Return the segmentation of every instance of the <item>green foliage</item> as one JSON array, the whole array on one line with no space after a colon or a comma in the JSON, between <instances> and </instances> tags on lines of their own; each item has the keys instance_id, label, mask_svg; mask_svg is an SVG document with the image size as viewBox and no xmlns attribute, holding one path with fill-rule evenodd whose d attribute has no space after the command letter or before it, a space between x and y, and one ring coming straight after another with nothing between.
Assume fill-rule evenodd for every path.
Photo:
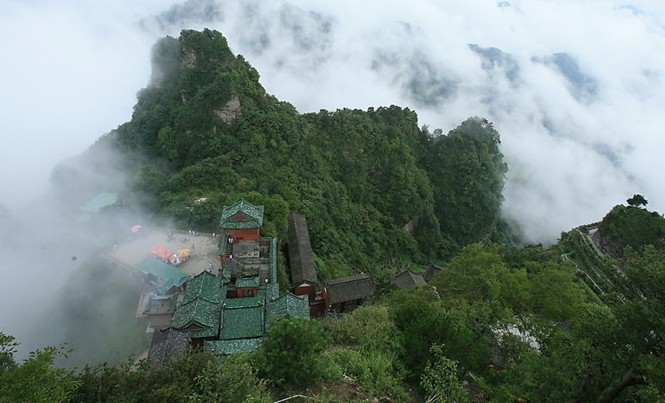
<instances>
[{"instance_id":1,"label":"green foliage","mask_svg":"<svg viewBox=\"0 0 665 403\"><path fill-rule=\"evenodd\" d=\"M5 333L0 332L0 377L9 371L15 368L16 364L14 360L14 355L16 352L19 344L13 336L4 334Z\"/></svg>"},{"instance_id":2,"label":"green foliage","mask_svg":"<svg viewBox=\"0 0 665 403\"><path fill-rule=\"evenodd\" d=\"M269 380L276 385L305 386L315 384L325 376L325 368L322 364L319 355L330 344L319 322L298 319L286 318L278 321L273 325L255 355L256 364L262 377Z\"/></svg>"},{"instance_id":3,"label":"green foliage","mask_svg":"<svg viewBox=\"0 0 665 403\"><path fill-rule=\"evenodd\" d=\"M330 362L330 365L339 367L342 373L379 396L388 396L398 401L405 401L408 397L402 372L399 368L398 356L379 350L358 350L336 347L325 352L322 358Z\"/></svg>"},{"instance_id":4,"label":"green foliage","mask_svg":"<svg viewBox=\"0 0 665 403\"><path fill-rule=\"evenodd\" d=\"M490 240L505 241L505 235L500 232L500 210L504 178L507 168L499 148L500 142L498 133L488 120L475 117L467 120L447 135L430 136L423 158L425 167L434 189L435 212L443 233L449 237L446 251L449 257L466 244L477 242L486 242Z\"/></svg>"},{"instance_id":5,"label":"green foliage","mask_svg":"<svg viewBox=\"0 0 665 403\"><path fill-rule=\"evenodd\" d=\"M498 246L483 247L477 243L466 247L454 258L450 262L443 271L437 274L431 282L438 290L442 298L448 300L487 301L498 311L509 309L516 313L526 312L531 304L532 296L530 289L531 285L525 270L521 268L510 269L504 262Z\"/></svg>"},{"instance_id":6,"label":"green foliage","mask_svg":"<svg viewBox=\"0 0 665 403\"><path fill-rule=\"evenodd\" d=\"M458 362L449 359L444 356L442 346L434 344L430 349L431 357L428 361L421 377L421 387L426 393L428 402L467 402L470 400L464 382L460 380L459 375Z\"/></svg>"},{"instance_id":7,"label":"green foliage","mask_svg":"<svg viewBox=\"0 0 665 403\"><path fill-rule=\"evenodd\" d=\"M632 252L628 257L626 264L626 272L627 280L631 285L639 290L639 297L630 300L623 304L617 306L616 310L624 337L630 344L634 353L638 354L637 358L642 359L644 355L659 357L662 363L665 352L665 252L657 249L652 246L647 246L640 253Z\"/></svg>"},{"instance_id":8,"label":"green foliage","mask_svg":"<svg viewBox=\"0 0 665 403\"><path fill-rule=\"evenodd\" d=\"M533 301L532 312L547 320L563 321L572 319L576 314L577 307L585 301L584 291L575 282L575 271L573 266L569 263L553 261L539 264L531 268L529 275L532 298Z\"/></svg>"},{"instance_id":9,"label":"green foliage","mask_svg":"<svg viewBox=\"0 0 665 403\"><path fill-rule=\"evenodd\" d=\"M491 328L498 320L489 305L480 302L471 304L461 301L454 305L438 300L432 289L417 287L404 291L393 292L388 302L400 339L403 364L409 372L409 379L416 382L420 377L430 354L430 347L435 344L443 344L446 357L463 362L466 368L479 373L486 371L489 363L491 347L494 342L494 337Z\"/></svg>"},{"instance_id":10,"label":"green foliage","mask_svg":"<svg viewBox=\"0 0 665 403\"><path fill-rule=\"evenodd\" d=\"M392 321L388 307L381 305L368 305L359 307L350 314L345 316L342 320L331 320L325 322L325 328L333 337L333 342L336 344L351 346L365 350L379 350L396 353L400 351L400 346L399 342L395 337L397 330L394 322Z\"/></svg>"},{"instance_id":11,"label":"green foliage","mask_svg":"<svg viewBox=\"0 0 665 403\"><path fill-rule=\"evenodd\" d=\"M622 257L624 248L629 247L638 250L647 245L653 245L659 249L665 249L665 218L655 212L650 212L646 209L630 206L617 205L604 217L599 226L599 230L604 237L611 239L615 239L619 241L618 249Z\"/></svg>"},{"instance_id":12,"label":"green foliage","mask_svg":"<svg viewBox=\"0 0 665 403\"><path fill-rule=\"evenodd\" d=\"M533 335L537 336L540 346L538 351L526 349L512 358L501 372L489 378L493 394L499 400L513 400L520 396L528 401L592 401L617 394L623 401L639 401L646 396L655 401L662 399L665 379L661 375L665 367L663 335L665 328L663 306L665 266L663 252L652 246L646 246L640 252L630 250L625 266L623 280L625 287L638 290L621 300L610 300L611 305L585 300L574 285L572 268L562 262L555 261L524 264L533 283L532 288L535 302L531 308L531 316L526 319ZM558 322L566 325L553 325Z\"/></svg>"},{"instance_id":13,"label":"green foliage","mask_svg":"<svg viewBox=\"0 0 665 403\"><path fill-rule=\"evenodd\" d=\"M66 351L61 347L48 347L30 352L29 357L21 363L14 362L13 356L18 345L13 337L0 332L0 402L67 402L81 383L75 379L73 370L54 367L54 361L59 355L66 356Z\"/></svg>"},{"instance_id":14,"label":"green foliage","mask_svg":"<svg viewBox=\"0 0 665 403\"><path fill-rule=\"evenodd\" d=\"M145 362L137 367L129 363L118 366L103 365L95 368L86 367L79 377L82 384L73 397L72 402L115 402L119 401L128 402L189 401L195 402L228 401L259 402L272 401L263 381L258 378L246 355L236 355L224 358L205 352L194 352L169 362L165 367L154 367Z\"/></svg>"},{"instance_id":15,"label":"green foliage","mask_svg":"<svg viewBox=\"0 0 665 403\"><path fill-rule=\"evenodd\" d=\"M350 377L376 394L382 396L388 396L398 401L407 400L408 395L405 388L405 373L399 359L401 355L401 345L399 340L396 336L397 329L390 316L388 307L381 305L368 305L360 307L341 319L325 320L325 330L332 336L335 347L324 354L333 367L339 367L341 373Z\"/></svg>"},{"instance_id":16,"label":"green foliage","mask_svg":"<svg viewBox=\"0 0 665 403\"><path fill-rule=\"evenodd\" d=\"M190 401L207 402L213 401L220 402L240 401L249 402L263 402L272 400L267 392L265 383L257 377L256 371L250 364L246 355L233 355L221 361L210 360L194 379L196 392L189 396Z\"/></svg>"},{"instance_id":17,"label":"green foliage","mask_svg":"<svg viewBox=\"0 0 665 403\"><path fill-rule=\"evenodd\" d=\"M627 198L627 203L631 206L636 207L645 206L649 203L648 202L643 196L639 194L635 194L634 196L628 199Z\"/></svg>"},{"instance_id":18,"label":"green foliage","mask_svg":"<svg viewBox=\"0 0 665 403\"><path fill-rule=\"evenodd\" d=\"M555 260L536 262L523 261L516 267L510 268L505 262L499 247L495 246L483 247L475 243L466 247L432 280L432 284L437 287L443 299L474 301L487 301L499 317L506 310L518 315L534 315L541 319L559 321L572 319L576 312L575 308L586 299L584 291L575 281L575 271L572 263Z\"/></svg>"}]
</instances>

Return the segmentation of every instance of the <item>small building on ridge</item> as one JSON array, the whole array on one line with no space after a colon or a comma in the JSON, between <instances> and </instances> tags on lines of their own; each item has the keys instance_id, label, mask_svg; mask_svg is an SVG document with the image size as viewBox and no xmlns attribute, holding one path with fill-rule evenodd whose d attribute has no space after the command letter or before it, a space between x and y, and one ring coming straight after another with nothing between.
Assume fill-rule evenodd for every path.
<instances>
[{"instance_id":1,"label":"small building on ridge","mask_svg":"<svg viewBox=\"0 0 665 403\"><path fill-rule=\"evenodd\" d=\"M365 273L355 275L337 279L327 282L325 288L327 292L328 302L328 310L338 313L343 313L351 311L362 304L363 300L373 295L375 291L375 287L372 275Z\"/></svg>"}]
</instances>

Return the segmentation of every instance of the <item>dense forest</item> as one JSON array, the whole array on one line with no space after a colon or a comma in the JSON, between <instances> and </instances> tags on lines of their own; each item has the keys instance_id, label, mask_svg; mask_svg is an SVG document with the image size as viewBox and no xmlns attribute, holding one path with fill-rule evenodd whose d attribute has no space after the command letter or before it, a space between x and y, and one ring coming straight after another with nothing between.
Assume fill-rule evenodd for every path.
<instances>
[{"instance_id":1,"label":"dense forest","mask_svg":"<svg viewBox=\"0 0 665 403\"><path fill-rule=\"evenodd\" d=\"M396 106L299 114L294 107L271 96L259 85L259 73L240 56L233 55L220 32L183 31L179 38L164 38L153 48L153 75L150 85L139 92L132 119L101 138L81 157L58 166L52 179L68 200L86 199L80 188L90 192L116 186L127 210L149 212L155 222L165 221L179 228L215 232L222 207L242 198L265 207L264 235L285 239L287 214L294 210L306 214L320 281L358 272L370 272L382 287L367 304L342 317L308 321L280 319L256 351L226 357L195 351L158 368L141 361L67 369L52 365L66 350L52 346L33 352L25 362L15 360L16 340L0 333L0 401L269 401L300 394L316 401L506 401L557 402L661 401L665 399L665 217L645 209L647 201L639 194L613 209L600 223L564 232L555 246L521 246L500 215L504 179L508 168L501 155L499 134L488 120L472 116L448 133L419 126L416 112ZM421 273L432 262L442 267L429 284L401 290L389 284L390 277L407 268ZM109 169L121 169L130 175L127 181L100 180ZM279 258L282 287L288 288L283 257ZM96 186L79 186L92 178ZM104 157L111 151L119 160ZM91 166L84 174L78 166Z\"/></svg>"}]
</instances>

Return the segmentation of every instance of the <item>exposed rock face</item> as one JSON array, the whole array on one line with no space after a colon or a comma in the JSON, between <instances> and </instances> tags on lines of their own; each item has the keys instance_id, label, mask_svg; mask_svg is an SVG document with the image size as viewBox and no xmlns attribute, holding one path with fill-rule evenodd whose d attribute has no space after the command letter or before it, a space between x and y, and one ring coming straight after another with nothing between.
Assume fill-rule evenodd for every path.
<instances>
[{"instance_id":1,"label":"exposed rock face","mask_svg":"<svg viewBox=\"0 0 665 403\"><path fill-rule=\"evenodd\" d=\"M410 233L413 233L418 225L420 221L420 217L416 217L408 222L403 226L403 230L404 230Z\"/></svg>"},{"instance_id":2,"label":"exposed rock face","mask_svg":"<svg viewBox=\"0 0 665 403\"><path fill-rule=\"evenodd\" d=\"M615 237L611 236L604 235L598 230L591 233L591 239L604 255L610 258L616 259L624 257L624 249L621 244L620 240Z\"/></svg>"},{"instance_id":3,"label":"exposed rock face","mask_svg":"<svg viewBox=\"0 0 665 403\"><path fill-rule=\"evenodd\" d=\"M215 114L223 120L226 124L233 122L237 117L241 116L241 108L239 98L236 96L232 96L231 98L222 108L214 110Z\"/></svg>"},{"instance_id":4,"label":"exposed rock face","mask_svg":"<svg viewBox=\"0 0 665 403\"><path fill-rule=\"evenodd\" d=\"M195 51L191 49L183 49L183 52L182 63L184 67L194 69L197 65L197 56Z\"/></svg>"}]
</instances>

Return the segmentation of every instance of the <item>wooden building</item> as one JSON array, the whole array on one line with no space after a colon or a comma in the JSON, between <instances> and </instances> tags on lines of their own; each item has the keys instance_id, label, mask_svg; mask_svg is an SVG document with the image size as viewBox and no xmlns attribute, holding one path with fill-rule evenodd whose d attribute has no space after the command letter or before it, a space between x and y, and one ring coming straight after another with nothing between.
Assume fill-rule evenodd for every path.
<instances>
[{"instance_id":1,"label":"wooden building","mask_svg":"<svg viewBox=\"0 0 665 403\"><path fill-rule=\"evenodd\" d=\"M263 220L264 206L255 206L243 199L230 206L224 206L220 222L220 226L223 231L223 235L228 239L229 236L236 240L257 240L259 237L259 233Z\"/></svg>"},{"instance_id":2,"label":"wooden building","mask_svg":"<svg viewBox=\"0 0 665 403\"><path fill-rule=\"evenodd\" d=\"M426 282L422 275L415 273L410 270L406 270L395 277L391 282L396 286L401 289L406 289L418 285L425 285Z\"/></svg>"},{"instance_id":3,"label":"wooden building","mask_svg":"<svg viewBox=\"0 0 665 403\"><path fill-rule=\"evenodd\" d=\"M333 280L326 283L325 290L327 294L328 306L328 310L340 313L350 312L358 306L362 304L363 300L374 294L375 288L373 277L369 274L364 273Z\"/></svg>"},{"instance_id":4,"label":"wooden building","mask_svg":"<svg viewBox=\"0 0 665 403\"><path fill-rule=\"evenodd\" d=\"M173 320L172 327L177 330L184 331L188 331L191 339L192 346L201 348L206 340L215 340L218 336L219 332L221 309L220 304L224 297L220 292L222 285L220 278L209 272L203 272L189 281L182 300L178 305Z\"/></svg>"},{"instance_id":5,"label":"wooden building","mask_svg":"<svg viewBox=\"0 0 665 403\"><path fill-rule=\"evenodd\" d=\"M252 350L259 345L269 326L268 318L278 319L287 315L309 319L309 304L306 296L298 296L288 293L280 296L277 275L276 238L258 237L258 231L263 219L263 206L254 206L242 200L230 207L225 207L221 223L225 234L220 246L222 266L217 275L206 271L194 277L187 283L183 297L176 308L172 323L172 329L187 333L192 347L227 354ZM233 237L229 243L227 237Z\"/></svg>"},{"instance_id":6,"label":"wooden building","mask_svg":"<svg viewBox=\"0 0 665 403\"><path fill-rule=\"evenodd\" d=\"M318 282L316 268L313 261L312 251L306 219L304 215L296 212L291 212L288 216L288 228L287 232L288 246L288 251L290 278L292 286L296 295L308 295L313 300Z\"/></svg>"},{"instance_id":7,"label":"wooden building","mask_svg":"<svg viewBox=\"0 0 665 403\"><path fill-rule=\"evenodd\" d=\"M224 266L226 259L232 259L233 255L232 251L237 244L243 241L258 241L263 219L264 206L255 206L243 199L230 206L224 206L220 222L220 226L222 230L222 238L220 254L220 262Z\"/></svg>"},{"instance_id":8,"label":"wooden building","mask_svg":"<svg viewBox=\"0 0 665 403\"><path fill-rule=\"evenodd\" d=\"M143 293L140 298L136 313L136 318L148 318L148 324L146 332L150 340L155 332L161 330L171 327L173 314L176 307L176 294L165 295L154 293Z\"/></svg>"}]
</instances>

